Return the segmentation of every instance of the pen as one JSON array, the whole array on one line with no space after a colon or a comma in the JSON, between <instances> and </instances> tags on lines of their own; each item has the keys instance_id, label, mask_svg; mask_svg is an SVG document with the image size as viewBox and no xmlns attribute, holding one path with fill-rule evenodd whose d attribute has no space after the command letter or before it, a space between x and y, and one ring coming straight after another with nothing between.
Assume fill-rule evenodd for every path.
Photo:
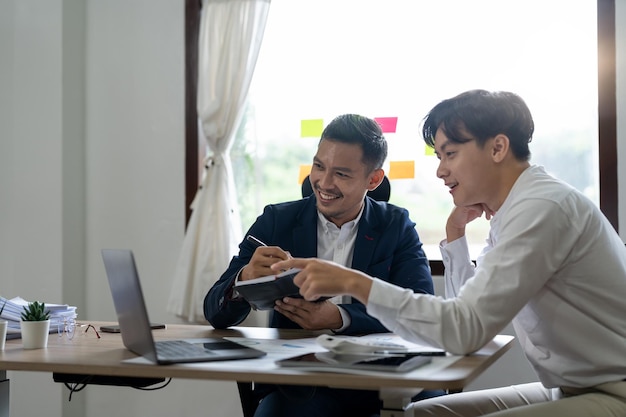
<instances>
[{"instance_id":1,"label":"pen","mask_svg":"<svg viewBox=\"0 0 626 417\"><path fill-rule=\"evenodd\" d=\"M266 244L257 238L252 235L247 235L246 238L249 242L253 244L257 247L263 247L267 246ZM282 268L281 272L285 272L287 270L283 269ZM287 254L289 254L288 251Z\"/></svg>"},{"instance_id":2,"label":"pen","mask_svg":"<svg viewBox=\"0 0 626 417\"><path fill-rule=\"evenodd\" d=\"M255 237L251 235L247 235L246 240L247 240L252 243L258 247L263 246L267 246L265 243Z\"/></svg>"}]
</instances>

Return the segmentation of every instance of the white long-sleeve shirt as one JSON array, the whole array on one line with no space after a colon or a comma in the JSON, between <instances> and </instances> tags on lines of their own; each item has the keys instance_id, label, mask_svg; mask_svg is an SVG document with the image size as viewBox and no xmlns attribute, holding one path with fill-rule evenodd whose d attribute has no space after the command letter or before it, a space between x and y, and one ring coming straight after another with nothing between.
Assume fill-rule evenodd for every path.
<instances>
[{"instance_id":1,"label":"white long-sleeve shirt","mask_svg":"<svg viewBox=\"0 0 626 417\"><path fill-rule=\"evenodd\" d=\"M520 344L545 387L586 387L626 378L626 248L613 228L595 205L575 189L547 174L541 167L533 166L524 171L514 185L502 206L492 219L487 245L477 260L476 269L470 261L465 238L442 244L441 249L445 268L446 298L415 294L377 279L372 286L368 302L368 311L390 329L409 340L433 343L453 353L464 354L479 349L512 321Z\"/></svg>"}]
</instances>

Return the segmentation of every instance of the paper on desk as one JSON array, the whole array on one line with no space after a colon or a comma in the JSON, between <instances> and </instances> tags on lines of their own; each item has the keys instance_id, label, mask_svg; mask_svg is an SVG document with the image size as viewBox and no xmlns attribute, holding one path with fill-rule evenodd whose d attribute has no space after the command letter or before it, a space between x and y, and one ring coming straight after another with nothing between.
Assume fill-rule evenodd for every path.
<instances>
[{"instance_id":1,"label":"paper on desk","mask_svg":"<svg viewBox=\"0 0 626 417\"><path fill-rule=\"evenodd\" d=\"M21 329L20 325L22 309L30 302L20 297L16 297L9 299L0 296L0 307L4 304L4 309L0 317L0 319L7 320L8 323L7 334L21 333ZM45 302L46 311L50 312L50 318L52 323L63 322L63 318L76 318L76 307L63 304L56 304Z\"/></svg>"},{"instance_id":2,"label":"paper on desk","mask_svg":"<svg viewBox=\"0 0 626 417\"><path fill-rule=\"evenodd\" d=\"M264 351L269 354L288 354L293 355L301 353L319 352L327 350L318 344L315 338L289 339L252 339L240 337L224 337L226 339ZM423 352L444 351L429 345L419 344L407 341L396 335L388 333L377 333L358 337L361 339L374 342L385 343L392 343L405 346L408 352Z\"/></svg>"},{"instance_id":3,"label":"paper on desk","mask_svg":"<svg viewBox=\"0 0 626 417\"><path fill-rule=\"evenodd\" d=\"M325 351L326 350L317 343L315 338L289 339L254 339L239 337L224 337L224 338L246 346L249 346L265 352L269 355L282 356L286 357L304 353L317 352Z\"/></svg>"},{"instance_id":4,"label":"paper on desk","mask_svg":"<svg viewBox=\"0 0 626 417\"><path fill-rule=\"evenodd\" d=\"M322 352L328 350L318 344L315 338L291 339L253 339L238 337L224 337L232 341L261 350L267 353L266 357L254 359L256 369L276 369L275 361L307 353ZM434 356L431 363L422 366L410 372L411 377L417 378L438 372L450 366L463 356L446 355L448 356ZM378 342L389 342L404 345L412 352L426 351L430 352L437 349L430 346L412 343L405 340L396 335L384 333L366 335L361 337ZM390 372L372 371L353 369L338 369L331 366L327 368L322 367L301 369L294 366L288 369L306 372L320 372L349 373L363 375L376 375L387 374L397 376L397 373ZM250 364L242 364L243 369ZM228 365L232 365L234 361L230 361Z\"/></svg>"},{"instance_id":5,"label":"paper on desk","mask_svg":"<svg viewBox=\"0 0 626 417\"><path fill-rule=\"evenodd\" d=\"M444 352L444 350L439 348L434 347L429 345L410 342L404 339L397 335L388 333L378 333L374 334L371 334L358 337L363 340L375 342L380 343L392 343L404 346L406 347L408 352Z\"/></svg>"}]
</instances>

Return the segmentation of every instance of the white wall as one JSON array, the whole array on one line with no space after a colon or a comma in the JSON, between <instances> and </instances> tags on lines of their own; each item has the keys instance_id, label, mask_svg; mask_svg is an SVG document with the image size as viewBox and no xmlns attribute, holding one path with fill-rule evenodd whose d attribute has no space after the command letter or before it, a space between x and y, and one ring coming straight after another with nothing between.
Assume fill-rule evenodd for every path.
<instances>
[{"instance_id":1,"label":"white wall","mask_svg":"<svg viewBox=\"0 0 626 417\"><path fill-rule=\"evenodd\" d=\"M81 320L116 320L99 252L102 247L131 247L135 252L151 317L155 321L176 322L164 309L184 229L184 0L109 0L105 1L59 0L0 0L0 262L0 294L77 305ZM241 415L235 383L175 380L163 391L146 392L114 387L90 387L68 399L68 390L53 382L50 374L11 372L11 415L84 416L109 416L111 407L127 415L178 416Z\"/></svg>"},{"instance_id":2,"label":"white wall","mask_svg":"<svg viewBox=\"0 0 626 417\"><path fill-rule=\"evenodd\" d=\"M102 247L125 247L134 249L153 321L178 321L164 310L184 228L184 0L0 0L0 294L10 297L17 296L78 305L81 320L115 319L99 252ZM241 416L235 383L175 380L163 391L141 392L128 388L90 387L68 399L68 390L52 382L50 374L8 372L11 383L11 410L13 415L79 416L98 417L119 411L125 415L177 416ZM535 379L517 347L469 388L473 389ZM626 160L625 104L619 101L619 160ZM626 4L618 2L618 41L626 38ZM626 47L623 41L618 48L619 68L624 68ZM618 99L626 96L625 75L618 80ZM626 205L620 205L620 222L626 225ZM625 185L620 183L620 201L626 196ZM620 178L624 176L625 164L619 166Z\"/></svg>"},{"instance_id":3,"label":"white wall","mask_svg":"<svg viewBox=\"0 0 626 417\"><path fill-rule=\"evenodd\" d=\"M3 0L0 4L0 190L1 211L0 220L0 292L7 297L19 295L42 300L60 300L63 288L63 208L64 196L62 164L63 141L62 40L62 8L59 1L20 2ZM24 415L36 415L49 409L60 410L62 402L59 387L49 383L50 375L44 384L40 375L27 374L15 379L8 373L12 380L11 394L16 406L24 404ZM13 395L18 392L26 392L33 386L41 387L41 396Z\"/></svg>"}]
</instances>

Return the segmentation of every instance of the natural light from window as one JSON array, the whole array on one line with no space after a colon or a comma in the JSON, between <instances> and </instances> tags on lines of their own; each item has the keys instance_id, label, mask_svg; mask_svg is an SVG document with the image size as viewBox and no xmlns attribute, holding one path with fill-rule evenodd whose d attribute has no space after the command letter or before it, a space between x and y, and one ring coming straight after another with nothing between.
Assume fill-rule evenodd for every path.
<instances>
[{"instance_id":1,"label":"natural light from window","mask_svg":"<svg viewBox=\"0 0 626 417\"><path fill-rule=\"evenodd\" d=\"M548 171L578 188L598 204L599 194L597 140L597 57L596 2L589 0L464 1L458 0L409 1L405 0L318 0L311 2L288 0L273 0L262 46L249 96L249 105L232 152L244 230L249 227L265 205L300 198L300 168L310 165L319 137L308 137L302 133L302 121L322 119L324 124L341 113L359 113L373 118L388 117L397 120L395 130L386 134L390 151L386 169L391 178L391 202L408 209L431 260L441 259L437 246L444 235L444 224L453 204L447 189L435 175L438 159L427 154L419 131L421 119L438 102L468 89L511 90L524 98L533 113L536 127L531 149L533 163L544 165ZM488 222L480 219L472 224L468 234L474 256L478 253L487 234Z\"/></svg>"}]
</instances>

